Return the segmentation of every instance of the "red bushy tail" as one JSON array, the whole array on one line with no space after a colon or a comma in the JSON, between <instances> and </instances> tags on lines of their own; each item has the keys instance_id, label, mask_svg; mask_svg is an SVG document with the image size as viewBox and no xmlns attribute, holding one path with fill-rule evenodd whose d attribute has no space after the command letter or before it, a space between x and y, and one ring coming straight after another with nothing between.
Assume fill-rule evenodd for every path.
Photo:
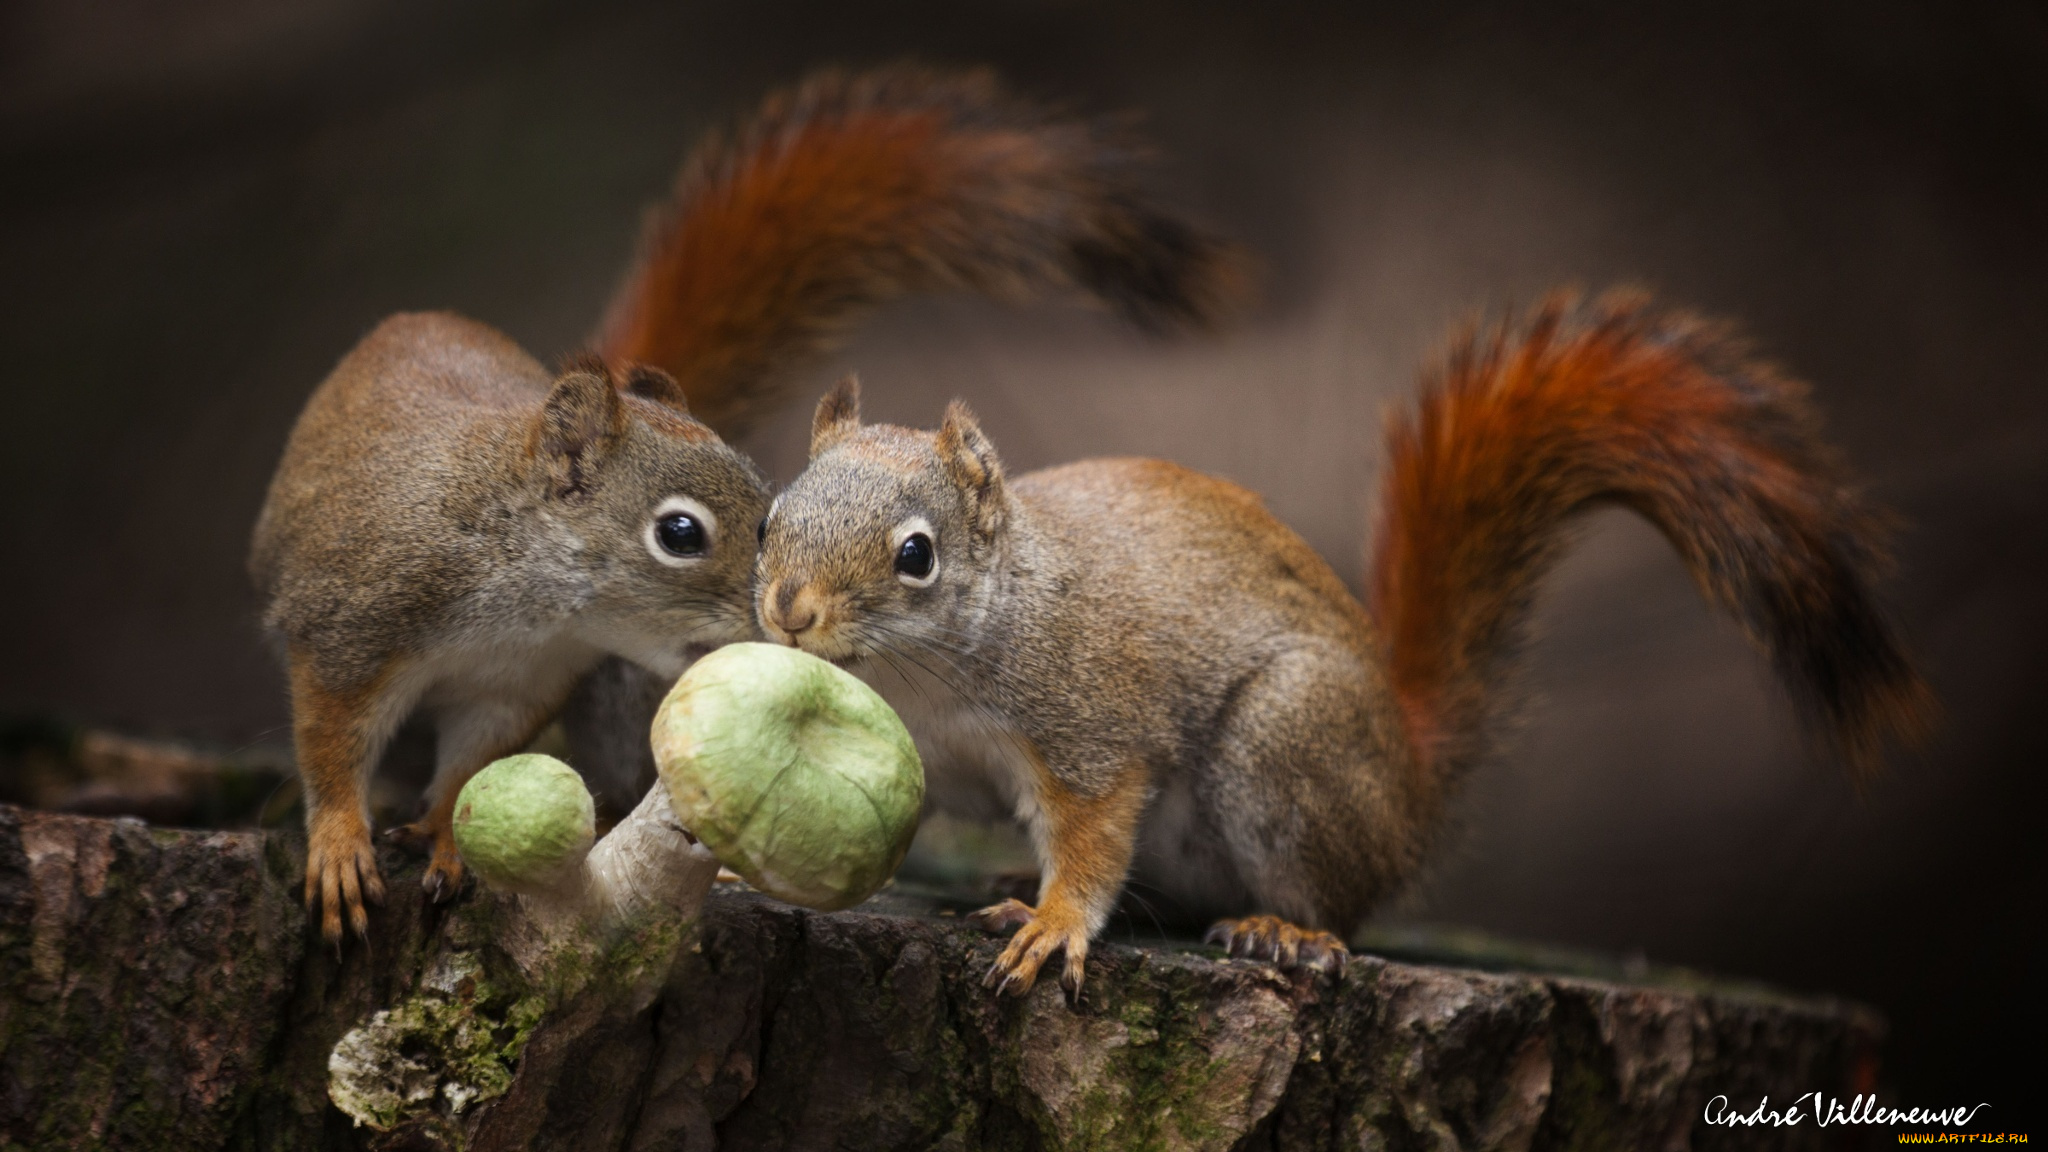
<instances>
[{"instance_id":1,"label":"red bushy tail","mask_svg":"<svg viewBox=\"0 0 2048 1152\"><path fill-rule=\"evenodd\" d=\"M1519 645L1535 586L1562 549L1566 522L1589 505L1611 501L1632 508L1663 530L1709 598L1729 610L1768 654L1820 733L1853 771L1873 768L1889 743L1917 736L1931 711L1931 695L1902 650L1870 587L1885 565L1883 521L1850 490L1800 385L1752 359L1726 332L1686 316L1654 313L1636 296L1612 296L1588 308L1559 296L1519 329L1466 339L1422 396L1418 412L1392 426L1371 585L1372 606L1423 784L1431 790L1483 751L1491 701Z\"/></svg>"},{"instance_id":2,"label":"red bushy tail","mask_svg":"<svg viewBox=\"0 0 2048 1152\"><path fill-rule=\"evenodd\" d=\"M1146 324L1207 323L1238 290L1240 261L1230 248L1149 202L1135 181L1142 154L1107 124L1060 118L1006 96L987 73L951 74L896 68L860 75L827 72L769 100L729 138L712 137L685 163L672 202L651 221L637 262L611 306L597 343L604 358L662 366L680 381L693 413L720 432L731 434L767 404L779 369L821 348L864 308L919 289L965 289L1013 298L1048 290L1079 288Z\"/></svg>"}]
</instances>

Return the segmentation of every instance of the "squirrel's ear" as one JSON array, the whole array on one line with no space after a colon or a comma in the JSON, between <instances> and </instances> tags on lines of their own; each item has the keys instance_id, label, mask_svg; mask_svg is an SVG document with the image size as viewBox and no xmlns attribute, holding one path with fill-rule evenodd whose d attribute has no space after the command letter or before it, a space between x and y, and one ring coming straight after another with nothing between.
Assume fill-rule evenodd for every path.
<instances>
[{"instance_id":1,"label":"squirrel's ear","mask_svg":"<svg viewBox=\"0 0 2048 1152\"><path fill-rule=\"evenodd\" d=\"M626 412L612 382L600 373L574 369L559 378L545 402L536 428L535 451L548 468L553 494L563 499L588 495L597 461L626 428Z\"/></svg>"},{"instance_id":2,"label":"squirrel's ear","mask_svg":"<svg viewBox=\"0 0 2048 1152\"><path fill-rule=\"evenodd\" d=\"M1004 503L1002 467L994 448L965 404L956 400L949 403L935 441L935 447L949 477L972 501L978 531L985 535L993 535L1001 526Z\"/></svg>"},{"instance_id":3,"label":"squirrel's ear","mask_svg":"<svg viewBox=\"0 0 2048 1152\"><path fill-rule=\"evenodd\" d=\"M627 392L661 404L681 414L688 414L687 398L682 388L673 376L660 368L649 365L635 365L627 373L623 386Z\"/></svg>"},{"instance_id":4,"label":"squirrel's ear","mask_svg":"<svg viewBox=\"0 0 2048 1152\"><path fill-rule=\"evenodd\" d=\"M809 456L814 459L860 427L859 410L860 385L857 376L849 373L821 398L814 415Z\"/></svg>"}]
</instances>

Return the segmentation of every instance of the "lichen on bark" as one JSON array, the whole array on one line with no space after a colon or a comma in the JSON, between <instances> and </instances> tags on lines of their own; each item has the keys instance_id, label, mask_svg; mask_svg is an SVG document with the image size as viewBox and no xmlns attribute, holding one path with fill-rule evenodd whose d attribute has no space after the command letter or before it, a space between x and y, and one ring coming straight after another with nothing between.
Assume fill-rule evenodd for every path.
<instances>
[{"instance_id":1,"label":"lichen on bark","mask_svg":"<svg viewBox=\"0 0 2048 1152\"><path fill-rule=\"evenodd\" d=\"M446 937L453 945L422 971L412 990L341 1037L328 1059L328 1098L357 1124L381 1133L400 1131L452 1147L467 1147L472 1127L464 1114L511 1091L519 1061L536 1030L552 1018L574 1021L589 1017L567 1009L581 999L638 1011L650 1003L717 872L717 863L676 823L665 788L655 787L631 814L593 847L587 834L563 852L542 853L527 874L512 873L501 862L497 881L513 891L486 892L456 911ZM539 793L550 802L562 801L559 787ZM589 804L584 792L581 807L587 824Z\"/></svg>"},{"instance_id":2,"label":"lichen on bark","mask_svg":"<svg viewBox=\"0 0 2048 1152\"><path fill-rule=\"evenodd\" d=\"M383 1132L426 1112L444 1110L450 1118L460 1117L471 1105L501 1096L510 1088L518 1059L547 1010L547 998L531 990L517 996L490 979L475 953L457 952L446 955L422 981L420 990L394 1007L381 1010L338 1042L329 1060L329 1094L335 1105L357 1122Z\"/></svg>"}]
</instances>

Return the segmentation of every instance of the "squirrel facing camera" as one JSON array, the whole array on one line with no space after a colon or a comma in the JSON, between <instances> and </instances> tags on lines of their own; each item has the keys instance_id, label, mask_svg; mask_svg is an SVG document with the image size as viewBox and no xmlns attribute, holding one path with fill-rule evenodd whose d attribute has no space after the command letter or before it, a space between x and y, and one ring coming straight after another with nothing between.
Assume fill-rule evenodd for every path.
<instances>
[{"instance_id":1,"label":"squirrel facing camera","mask_svg":"<svg viewBox=\"0 0 2048 1152\"><path fill-rule=\"evenodd\" d=\"M1143 152L1108 122L1057 116L1005 94L989 75L896 67L860 74L826 72L773 97L732 132L712 135L685 163L669 203L656 215L587 355L555 377L502 333L447 313L395 315L370 333L314 392L292 433L256 527L250 566L286 657L310 840L305 894L330 942L368 929L366 904L382 897L366 808L367 781L396 728L417 709L433 716L438 760L426 817L399 833L433 847L425 884L439 898L453 894L462 873L450 826L454 797L480 767L525 745L599 664L623 660L670 681L698 651L752 635L751 565L767 487L751 463L722 442L772 406L782 379L874 305L919 290L971 290L1014 300L1057 292L1091 297L1151 326L1212 322L1242 291L1241 255L1148 199L1138 184ZM591 682L632 695L633 678L604 674ZM628 700L611 714L645 711L636 728L644 733L652 703Z\"/></svg>"},{"instance_id":2,"label":"squirrel facing camera","mask_svg":"<svg viewBox=\"0 0 2048 1152\"><path fill-rule=\"evenodd\" d=\"M976 914L985 927L1019 929L989 974L990 985L1023 992L1053 952L1065 952L1062 984L1078 996L1088 947L1132 874L1179 912L1222 918L1210 935L1233 953L1318 968L1337 962L1346 936L1415 872L1443 823L1448 793L1487 750L1538 582L1563 550L1568 522L1588 507L1617 502L1651 519L1675 545L1709 598L1733 612L1774 663L1822 737L1858 772L1925 729L1932 702L1871 593L1883 564L1882 519L1858 500L1819 435L1802 387L1752 359L1720 329L1616 295L1587 307L1559 296L1521 326L1463 342L1410 418L1392 425L1368 613L1325 562L1245 489L1159 460L1095 459L1010 478L972 415L956 401L935 433L861 423L851 378L818 405L809 467L771 506L759 559L757 614L769 637L859 670L901 711L923 750L932 804L980 819L1012 814L1032 828L1044 879L1036 907L1010 900Z\"/></svg>"}]
</instances>

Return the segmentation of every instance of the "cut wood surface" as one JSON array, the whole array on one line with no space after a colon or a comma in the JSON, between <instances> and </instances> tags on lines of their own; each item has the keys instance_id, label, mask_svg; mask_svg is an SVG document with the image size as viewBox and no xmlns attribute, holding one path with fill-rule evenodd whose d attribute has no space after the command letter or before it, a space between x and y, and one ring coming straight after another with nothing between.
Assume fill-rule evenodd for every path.
<instances>
[{"instance_id":1,"label":"cut wood surface","mask_svg":"<svg viewBox=\"0 0 2048 1152\"><path fill-rule=\"evenodd\" d=\"M1649 973L1639 983L1354 957L1338 977L1293 977L1191 945L1138 947L1106 942L1092 955L1084 1003L1072 1008L1049 980L1021 1000L997 999L979 985L1000 944L945 914L956 908L895 891L847 913L814 914L735 888L716 891L671 954L642 946L666 971L644 994L629 995L593 977L552 1001L508 976L491 933L507 921L506 898L473 893L445 908L424 903L415 862L386 853L392 898L338 960L309 933L297 900L301 848L285 834L192 832L0 807L0 1149L534 1148L539 1149L1357 1149L1840 1147L1838 1129L1710 1129L1699 1120L1708 1098L1784 1103L1813 1089L1845 1096L1873 1087L1882 1021L1865 1007ZM383 1102L352 1100L361 1124L330 1100L331 1084L393 1086Z\"/></svg>"}]
</instances>

